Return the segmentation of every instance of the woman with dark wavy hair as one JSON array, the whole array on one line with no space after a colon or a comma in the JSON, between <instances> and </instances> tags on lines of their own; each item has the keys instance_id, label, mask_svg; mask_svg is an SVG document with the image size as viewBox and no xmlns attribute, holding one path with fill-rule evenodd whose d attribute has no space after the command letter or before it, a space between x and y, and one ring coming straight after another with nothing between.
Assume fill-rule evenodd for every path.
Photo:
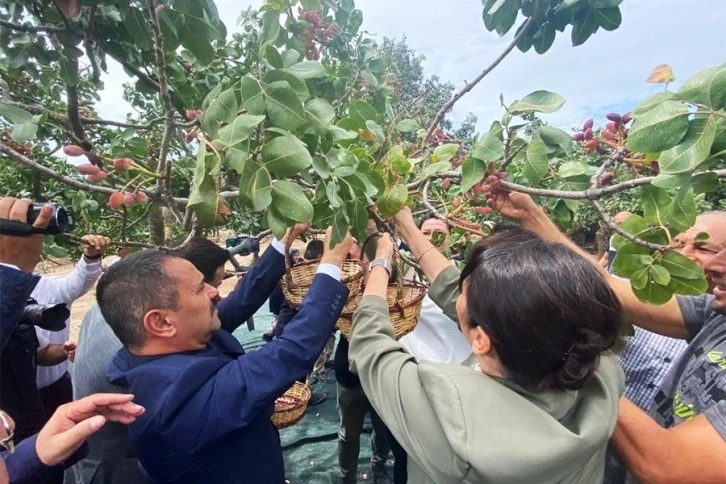
<instances>
[{"instance_id":1,"label":"woman with dark wavy hair","mask_svg":"<svg viewBox=\"0 0 726 484\"><path fill-rule=\"evenodd\" d=\"M389 277L385 261L391 262L393 249L390 237L384 236L378 243L377 260L373 262L363 299L354 317L349 358L371 403L408 455L409 482L418 484L479 483L602 483L607 443L616 423L619 398L623 389L623 374L610 350L619 340L623 312L616 296L593 264L563 245L547 242L518 226L497 226L492 235L479 242L461 273L430 244L416 226L410 211L406 208L396 218L397 230L412 250L432 284L429 295L458 326L472 347L472 356L462 365L417 362L393 337L385 296Z\"/></svg>"}]
</instances>

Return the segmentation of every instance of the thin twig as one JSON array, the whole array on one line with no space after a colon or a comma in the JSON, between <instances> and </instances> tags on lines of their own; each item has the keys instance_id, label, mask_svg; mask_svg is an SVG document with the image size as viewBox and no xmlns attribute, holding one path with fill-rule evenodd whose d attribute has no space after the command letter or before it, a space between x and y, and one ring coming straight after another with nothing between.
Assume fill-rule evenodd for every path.
<instances>
[{"instance_id":1,"label":"thin twig","mask_svg":"<svg viewBox=\"0 0 726 484\"><path fill-rule=\"evenodd\" d=\"M13 23L6 20L0 19L0 27L8 28L12 30L29 33L79 33L74 29L69 30L65 28L44 25L42 26L29 26L18 24Z\"/></svg>"},{"instance_id":2,"label":"thin twig","mask_svg":"<svg viewBox=\"0 0 726 484\"><path fill-rule=\"evenodd\" d=\"M667 246L651 243L633 235L624 230L612 220L607 212L598 200L592 199L591 202L603 221L609 228L633 243L655 250L667 250ZM590 191L594 191L598 189L602 177L605 172L624 157L626 152L625 148L620 148L613 153L598 169L591 179L590 184Z\"/></svg>"},{"instance_id":3,"label":"thin twig","mask_svg":"<svg viewBox=\"0 0 726 484\"><path fill-rule=\"evenodd\" d=\"M527 32L533 21L534 17L530 17L523 25L519 33L497 58L480 74L472 81L468 83L448 101L441 107L423 139L422 146L425 146L435 130L448 112L460 98L470 91L485 77L495 68L499 65L502 61L516 46L519 41Z\"/></svg>"},{"instance_id":4,"label":"thin twig","mask_svg":"<svg viewBox=\"0 0 726 484\"><path fill-rule=\"evenodd\" d=\"M93 29L94 31L97 6L93 6L89 9L87 21L88 25L84 35L84 47L86 51L86 54L90 62L92 70L92 78L94 83L98 83L100 81L101 73L94 50Z\"/></svg>"},{"instance_id":5,"label":"thin twig","mask_svg":"<svg viewBox=\"0 0 726 484\"><path fill-rule=\"evenodd\" d=\"M450 227L454 227L480 237L486 237L486 234L480 231L467 226L451 219L446 215L437 210L429 200L428 195L430 184L430 179L427 179L422 189L422 202L427 209L433 214L433 216L447 223Z\"/></svg>"},{"instance_id":6,"label":"thin twig","mask_svg":"<svg viewBox=\"0 0 726 484\"><path fill-rule=\"evenodd\" d=\"M140 242L120 241L111 241L109 245L123 247L135 247L142 248L155 249L169 252L178 249L164 246L159 246L147 243ZM71 241L77 243L82 244L84 243L81 237L76 236L72 234L60 234L55 236L58 237L65 238Z\"/></svg>"},{"instance_id":7,"label":"thin twig","mask_svg":"<svg viewBox=\"0 0 726 484\"><path fill-rule=\"evenodd\" d=\"M101 193L108 195L112 194L115 190L110 188L83 183L64 175L58 173L53 170L30 159L2 143L0 143L0 151L12 159L23 165L36 171L58 180L68 185L78 189L90 192ZM153 194L149 194L150 198Z\"/></svg>"}]
</instances>

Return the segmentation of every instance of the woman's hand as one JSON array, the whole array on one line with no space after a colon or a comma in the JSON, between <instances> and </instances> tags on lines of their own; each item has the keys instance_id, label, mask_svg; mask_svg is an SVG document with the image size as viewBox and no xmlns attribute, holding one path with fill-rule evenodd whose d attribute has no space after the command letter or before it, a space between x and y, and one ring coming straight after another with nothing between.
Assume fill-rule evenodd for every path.
<instances>
[{"instance_id":1,"label":"woman's hand","mask_svg":"<svg viewBox=\"0 0 726 484\"><path fill-rule=\"evenodd\" d=\"M324 252L320 263L327 263L339 266L342 266L354 242L348 230L343 241L338 243L335 247L331 247L332 243L332 227L329 227L326 231L324 246Z\"/></svg>"},{"instance_id":2,"label":"woman's hand","mask_svg":"<svg viewBox=\"0 0 726 484\"><path fill-rule=\"evenodd\" d=\"M539 208L529 195L511 191L501 188L501 179L493 175L487 178L486 183L483 188L487 198L487 203L489 207L512 219L522 221L537 212Z\"/></svg>"},{"instance_id":3,"label":"woman's hand","mask_svg":"<svg viewBox=\"0 0 726 484\"><path fill-rule=\"evenodd\" d=\"M404 206L398 213L394 218L394 223L399 231L403 233L407 231L414 230L418 230L418 228L413 217L411 210L408 206Z\"/></svg>"}]
</instances>

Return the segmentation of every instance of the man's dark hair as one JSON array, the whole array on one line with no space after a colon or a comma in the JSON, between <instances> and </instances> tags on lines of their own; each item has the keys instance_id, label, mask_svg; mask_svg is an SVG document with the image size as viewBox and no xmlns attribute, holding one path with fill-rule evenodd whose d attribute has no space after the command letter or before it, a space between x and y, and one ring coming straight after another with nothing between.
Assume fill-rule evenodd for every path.
<instances>
[{"instance_id":1,"label":"man's dark hair","mask_svg":"<svg viewBox=\"0 0 726 484\"><path fill-rule=\"evenodd\" d=\"M126 257L111 265L100 278L96 292L96 296L102 315L122 344L126 347L138 347L143 345L145 332L143 322L146 313L154 309L178 309L177 280L166 273L164 266L165 262L174 259L174 255L154 250L145 250Z\"/></svg>"},{"instance_id":2,"label":"man's dark hair","mask_svg":"<svg viewBox=\"0 0 726 484\"><path fill-rule=\"evenodd\" d=\"M229 252L211 241L203 238L194 238L183 248L172 252L173 255L186 259L190 262L203 274L204 282L210 283L215 279L216 273L219 267L224 265L229 260Z\"/></svg>"},{"instance_id":3,"label":"man's dark hair","mask_svg":"<svg viewBox=\"0 0 726 484\"><path fill-rule=\"evenodd\" d=\"M537 390L581 388L598 368L600 354L618 344L623 318L621 303L602 276L591 263L562 244L546 242L521 227L499 224L491 235L478 243L461 274L460 288L466 287L467 318L469 327L479 326L489 338L508 378L523 386Z\"/></svg>"},{"instance_id":4,"label":"man's dark hair","mask_svg":"<svg viewBox=\"0 0 726 484\"><path fill-rule=\"evenodd\" d=\"M314 239L309 241L306 247L303 257L306 261L315 260L323 256L324 248L324 241L319 239Z\"/></svg>"}]
</instances>

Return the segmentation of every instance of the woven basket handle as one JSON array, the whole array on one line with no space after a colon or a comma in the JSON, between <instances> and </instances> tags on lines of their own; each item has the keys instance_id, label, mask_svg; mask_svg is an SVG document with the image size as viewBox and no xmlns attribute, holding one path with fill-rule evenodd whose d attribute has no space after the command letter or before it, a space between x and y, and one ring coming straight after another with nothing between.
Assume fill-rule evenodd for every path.
<instances>
[{"instance_id":1,"label":"woven basket handle","mask_svg":"<svg viewBox=\"0 0 726 484\"><path fill-rule=\"evenodd\" d=\"M403 260L400 254L399 248L394 239L393 240L393 247L394 257L397 269L396 273L397 295L397 303L401 309L403 309L401 305L403 298L404 275L403 272Z\"/></svg>"}]
</instances>

